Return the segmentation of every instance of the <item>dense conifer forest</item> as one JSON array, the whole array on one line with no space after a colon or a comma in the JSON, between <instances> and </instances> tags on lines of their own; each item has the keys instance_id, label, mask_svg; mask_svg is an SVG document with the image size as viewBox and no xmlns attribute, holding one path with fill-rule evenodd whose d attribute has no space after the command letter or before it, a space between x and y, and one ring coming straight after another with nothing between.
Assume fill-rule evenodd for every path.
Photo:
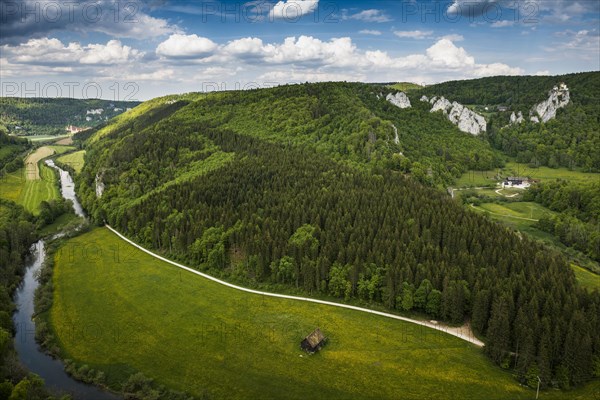
<instances>
[{"instance_id":1,"label":"dense conifer forest","mask_svg":"<svg viewBox=\"0 0 600 400\"><path fill-rule=\"evenodd\" d=\"M188 95L178 102L154 100L146 116L128 122L125 118L93 134L87 145L86 163L78 181L78 194L96 223L106 222L145 246L211 274L242 283L305 291L312 294L381 305L399 312L415 312L456 325L469 320L474 331L486 339L485 353L504 368L514 368L518 379L526 384L539 375L544 386L569 387L586 382L599 374L600 356L599 292L591 293L578 286L566 260L560 254L465 209L442 192L421 184L447 181L469 168L489 169L501 161L501 156L483 139L464 134L415 100L413 109L401 110L376 97L384 89L370 85L329 83L279 87L273 89L199 96ZM97 186L105 186L101 197L97 196ZM400 140L395 143L393 124Z\"/></svg>"}]
</instances>

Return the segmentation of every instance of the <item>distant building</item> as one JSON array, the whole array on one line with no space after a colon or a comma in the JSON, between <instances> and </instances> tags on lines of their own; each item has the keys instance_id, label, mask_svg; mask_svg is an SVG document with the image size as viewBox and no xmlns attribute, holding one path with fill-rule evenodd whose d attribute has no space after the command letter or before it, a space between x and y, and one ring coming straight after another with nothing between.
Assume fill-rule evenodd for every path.
<instances>
[{"instance_id":1,"label":"distant building","mask_svg":"<svg viewBox=\"0 0 600 400\"><path fill-rule=\"evenodd\" d=\"M327 340L322 333L319 328L318 328L309 335L302 341L300 345L302 349L309 353L313 353L319 350L324 345Z\"/></svg>"},{"instance_id":2,"label":"distant building","mask_svg":"<svg viewBox=\"0 0 600 400\"><path fill-rule=\"evenodd\" d=\"M88 127L79 127L72 125L70 125L66 127L66 129L68 132L74 134L90 128Z\"/></svg>"},{"instance_id":3,"label":"distant building","mask_svg":"<svg viewBox=\"0 0 600 400\"><path fill-rule=\"evenodd\" d=\"M508 107L506 106L498 106L497 109L499 112L506 112L508 109Z\"/></svg>"},{"instance_id":4,"label":"distant building","mask_svg":"<svg viewBox=\"0 0 600 400\"><path fill-rule=\"evenodd\" d=\"M507 177L503 183L502 182L502 186L503 188L510 187L524 189L528 188L534 181L526 177Z\"/></svg>"}]
</instances>

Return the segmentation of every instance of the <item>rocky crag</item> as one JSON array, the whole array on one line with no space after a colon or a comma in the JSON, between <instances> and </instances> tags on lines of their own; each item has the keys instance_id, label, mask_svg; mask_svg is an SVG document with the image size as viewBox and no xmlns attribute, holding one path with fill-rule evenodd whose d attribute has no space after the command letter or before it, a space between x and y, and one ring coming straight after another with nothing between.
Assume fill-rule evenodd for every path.
<instances>
[{"instance_id":1,"label":"rocky crag","mask_svg":"<svg viewBox=\"0 0 600 400\"><path fill-rule=\"evenodd\" d=\"M438 98L434 96L434 97L430 99L423 95L420 100L423 102L427 102L432 105L430 112L442 111L452 123L458 127L461 131L475 135L479 135L487 130L487 123L484 117L476 113L468 108L457 102L451 102L443 97Z\"/></svg>"}]
</instances>

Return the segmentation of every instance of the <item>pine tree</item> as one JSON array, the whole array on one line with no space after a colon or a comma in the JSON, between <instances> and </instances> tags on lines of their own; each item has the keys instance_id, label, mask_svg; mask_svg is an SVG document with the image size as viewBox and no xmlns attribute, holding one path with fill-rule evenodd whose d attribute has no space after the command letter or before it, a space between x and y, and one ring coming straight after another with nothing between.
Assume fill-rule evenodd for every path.
<instances>
[{"instance_id":1,"label":"pine tree","mask_svg":"<svg viewBox=\"0 0 600 400\"><path fill-rule=\"evenodd\" d=\"M504 296L495 300L493 304L487 335L488 340L485 347L485 351L490 357L494 361L499 364L504 361L510 350L510 327L508 303Z\"/></svg>"}]
</instances>

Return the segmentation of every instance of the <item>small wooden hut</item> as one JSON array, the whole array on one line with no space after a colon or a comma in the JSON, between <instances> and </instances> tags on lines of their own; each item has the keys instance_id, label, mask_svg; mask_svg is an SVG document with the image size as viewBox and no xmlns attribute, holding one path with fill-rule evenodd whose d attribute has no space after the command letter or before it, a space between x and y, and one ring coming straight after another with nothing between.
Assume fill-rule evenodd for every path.
<instances>
[{"instance_id":1,"label":"small wooden hut","mask_svg":"<svg viewBox=\"0 0 600 400\"><path fill-rule=\"evenodd\" d=\"M319 350L325 343L327 339L326 339L318 327L310 334L304 338L300 345L302 349L309 353L313 353Z\"/></svg>"}]
</instances>

